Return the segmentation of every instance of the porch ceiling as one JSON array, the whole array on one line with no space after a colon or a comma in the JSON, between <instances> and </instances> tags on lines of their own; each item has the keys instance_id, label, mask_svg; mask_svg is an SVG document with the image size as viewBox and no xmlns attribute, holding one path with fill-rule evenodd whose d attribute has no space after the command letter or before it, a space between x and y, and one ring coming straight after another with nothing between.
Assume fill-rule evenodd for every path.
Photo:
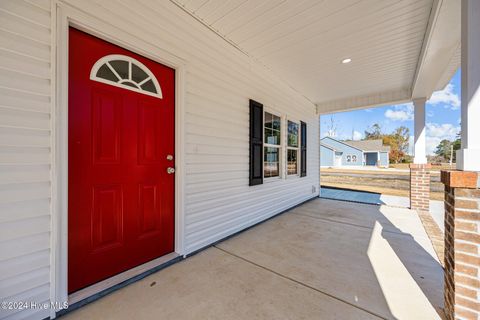
<instances>
[{"instance_id":1,"label":"porch ceiling","mask_svg":"<svg viewBox=\"0 0 480 320\"><path fill-rule=\"evenodd\" d=\"M171 0L242 51L266 66L317 105L320 113L372 106L397 101L411 100L412 94L429 95L433 90L442 88L458 67L458 52L460 37L459 0L303 0L298 1L280 0L257 1L253 0ZM347 57L353 61L347 65L340 62ZM439 27L451 32L435 32Z\"/></svg>"}]
</instances>

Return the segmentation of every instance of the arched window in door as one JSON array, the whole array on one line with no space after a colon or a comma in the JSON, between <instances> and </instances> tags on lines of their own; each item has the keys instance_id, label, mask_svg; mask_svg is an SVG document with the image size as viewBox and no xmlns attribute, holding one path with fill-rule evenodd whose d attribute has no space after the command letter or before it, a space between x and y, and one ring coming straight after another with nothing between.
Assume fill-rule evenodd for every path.
<instances>
[{"instance_id":1,"label":"arched window in door","mask_svg":"<svg viewBox=\"0 0 480 320\"><path fill-rule=\"evenodd\" d=\"M157 79L151 71L143 64L139 61L131 57L123 55L107 55L98 60L92 67L90 75L90 79L96 81L134 91L144 94L160 98L162 98L162 91Z\"/></svg>"}]
</instances>

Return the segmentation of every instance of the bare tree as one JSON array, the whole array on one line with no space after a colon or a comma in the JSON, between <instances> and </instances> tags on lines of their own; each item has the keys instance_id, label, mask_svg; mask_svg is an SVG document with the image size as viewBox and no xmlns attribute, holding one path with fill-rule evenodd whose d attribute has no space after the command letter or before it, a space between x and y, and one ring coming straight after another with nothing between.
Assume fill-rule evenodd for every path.
<instances>
[{"instance_id":1,"label":"bare tree","mask_svg":"<svg viewBox=\"0 0 480 320\"><path fill-rule=\"evenodd\" d=\"M336 137L338 132L337 130L338 128L338 124L336 120L334 119L333 115L330 115L329 121L327 124L327 136L332 137Z\"/></svg>"}]
</instances>

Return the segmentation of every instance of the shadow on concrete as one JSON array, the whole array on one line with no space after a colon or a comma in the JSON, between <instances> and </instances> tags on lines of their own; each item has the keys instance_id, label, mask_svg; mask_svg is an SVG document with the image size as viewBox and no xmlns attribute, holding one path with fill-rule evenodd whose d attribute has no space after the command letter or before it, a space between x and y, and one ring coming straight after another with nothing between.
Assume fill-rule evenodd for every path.
<instances>
[{"instance_id":1,"label":"shadow on concrete","mask_svg":"<svg viewBox=\"0 0 480 320\"><path fill-rule=\"evenodd\" d=\"M428 300L430 304L436 311L439 317L443 317L443 268L439 261L434 257L435 253L433 249L429 252L421 245L415 235L397 228L394 223L389 220L381 223L381 236L388 244L393 254L390 258L397 259L403 266L417 286ZM382 212L382 207L378 207L378 214L384 216ZM409 288L403 288L407 291L413 291L416 289L411 287ZM376 227L372 231L372 240L375 236ZM425 241L431 241L428 239L422 239ZM372 259L372 268L374 267ZM409 294L405 291L405 295Z\"/></svg>"},{"instance_id":2,"label":"shadow on concrete","mask_svg":"<svg viewBox=\"0 0 480 320\"><path fill-rule=\"evenodd\" d=\"M367 312L372 316L391 319L440 319L439 313L443 305L443 269L433 255L435 254L420 221L414 212L407 209L368 205L323 199L318 199L307 203L222 243L216 245L223 250L306 286Z\"/></svg>"}]
</instances>

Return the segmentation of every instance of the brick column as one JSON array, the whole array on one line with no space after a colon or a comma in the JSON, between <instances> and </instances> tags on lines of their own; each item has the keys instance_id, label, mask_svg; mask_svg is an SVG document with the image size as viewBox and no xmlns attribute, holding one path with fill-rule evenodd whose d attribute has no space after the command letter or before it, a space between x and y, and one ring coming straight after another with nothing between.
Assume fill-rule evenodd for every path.
<instances>
[{"instance_id":1,"label":"brick column","mask_svg":"<svg viewBox=\"0 0 480 320\"><path fill-rule=\"evenodd\" d=\"M410 164L410 208L414 210L420 211L424 211L429 212L430 188L430 174L431 164Z\"/></svg>"},{"instance_id":2,"label":"brick column","mask_svg":"<svg viewBox=\"0 0 480 320\"><path fill-rule=\"evenodd\" d=\"M445 287L444 292L445 312L447 320L458 319L480 319L480 278L479 274L480 262L480 176L478 172L459 171L441 171L441 179L445 186Z\"/></svg>"}]
</instances>

